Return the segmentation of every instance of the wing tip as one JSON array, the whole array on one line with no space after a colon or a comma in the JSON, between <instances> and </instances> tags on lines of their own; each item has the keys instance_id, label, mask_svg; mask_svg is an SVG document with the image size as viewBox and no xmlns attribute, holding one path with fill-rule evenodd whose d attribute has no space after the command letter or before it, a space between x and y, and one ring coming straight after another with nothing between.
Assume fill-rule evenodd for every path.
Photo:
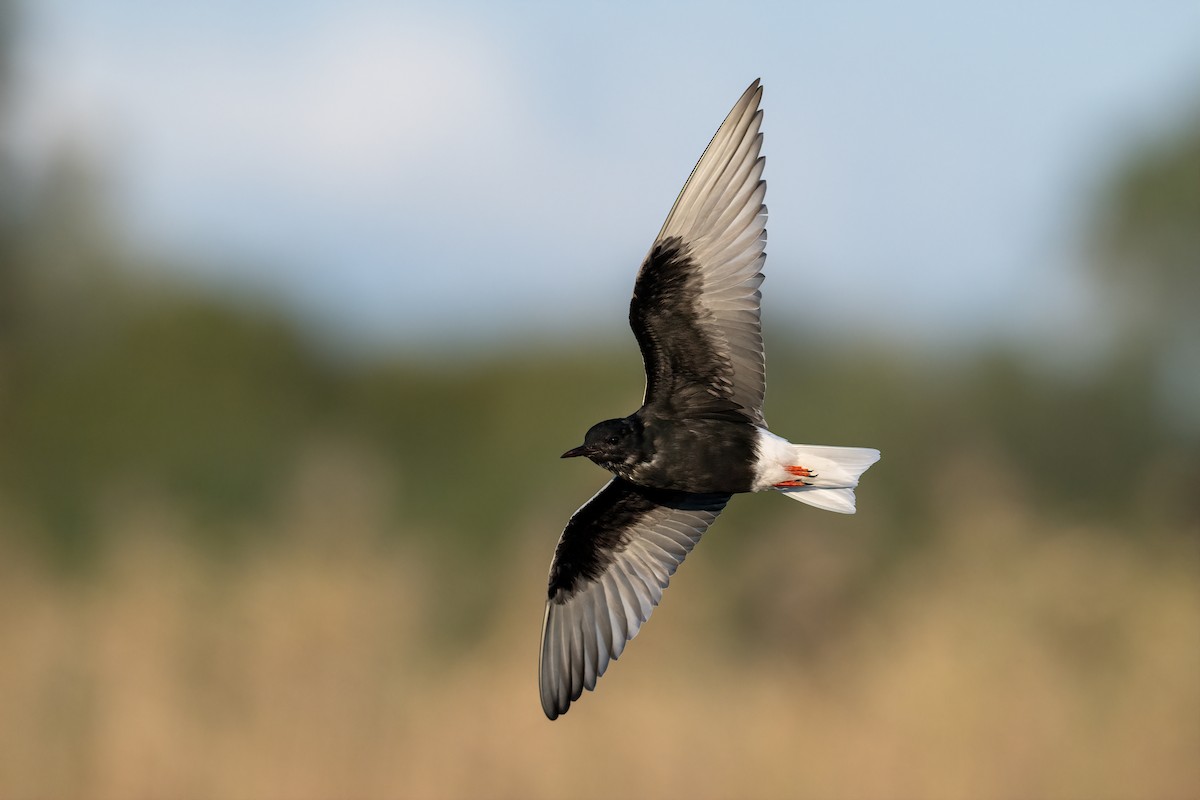
<instances>
[{"instance_id":1,"label":"wing tip","mask_svg":"<svg viewBox=\"0 0 1200 800\"><path fill-rule=\"evenodd\" d=\"M756 108L758 117L762 115L761 102L764 90L762 83L760 78L755 78L743 93L739 100L734 106L734 110L749 108ZM733 116L732 111L730 116Z\"/></svg>"}]
</instances>

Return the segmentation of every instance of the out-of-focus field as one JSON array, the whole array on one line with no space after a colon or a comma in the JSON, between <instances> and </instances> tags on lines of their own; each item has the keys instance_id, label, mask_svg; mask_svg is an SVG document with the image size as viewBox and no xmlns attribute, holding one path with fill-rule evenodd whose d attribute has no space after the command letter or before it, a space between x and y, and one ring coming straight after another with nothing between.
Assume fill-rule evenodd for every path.
<instances>
[{"instance_id":1,"label":"out-of-focus field","mask_svg":"<svg viewBox=\"0 0 1200 800\"><path fill-rule=\"evenodd\" d=\"M1107 312L1086 358L1010 340L930 349L773 326L788 300L767 298L769 385L766 418L794 441L880 447L884 459L864 476L856 517L824 513L776 496L737 497L676 575L660 609L597 687L554 724L542 717L536 685L537 650L549 559L565 520L607 477L590 464L557 459L595 421L635 409L643 382L632 335L597 340L578 330L553 343L487 342L473 352L346 353L271 306L170 281L181 271L123 241L85 161L69 156L40 173L18 166L0 127L0 798L981 798L1200 798L1200 329L1200 123L1116 163L1108 187L1086 202L1079 252Z\"/></svg>"},{"instance_id":2,"label":"out-of-focus field","mask_svg":"<svg viewBox=\"0 0 1200 800\"><path fill-rule=\"evenodd\" d=\"M1156 421L1149 392L1124 382L1124 367L1062 382L999 355L934 366L870 348L849 355L779 354L768 417L815 440L879 444L886 457L866 476L856 517L826 514L773 495L737 498L679 572L655 616L610 673L559 722L545 721L536 698L536 655L548 559L565 519L605 478L595 467L556 459L591 420L638 401L636 353L594 349L497 353L484 360L349 366L312 356L278 319L162 293L148 311L136 300L87 341L29 322L10 349L4 406L0 514L0 795L15 797L924 797L1184 798L1200 794L1200 575L1195 448Z\"/></svg>"},{"instance_id":3,"label":"out-of-focus field","mask_svg":"<svg viewBox=\"0 0 1200 800\"><path fill-rule=\"evenodd\" d=\"M7 797L862 797L1195 797L1200 790L1200 595L1194 539L1137 544L1104 525L1047 520L1022 498L1018 480L977 458L931 466L924 477L946 501L931 529L933 544L875 585L862 589L870 559L862 540L891 529L886 515L872 513L869 484L856 523L833 521L776 497L741 498L691 557L645 631L591 694L553 725L542 718L535 689L535 659L545 567L558 520L550 510L526 521L494 569L488 624L462 641L446 643L439 608L472 588L473 575L439 572L420 535L389 543L387 480L368 463L335 449L302 457L279 512L242 530L258 543L234 560L213 559L187 544L191 522L171 507L143 498L111 505L98 524L114 544L85 582L50 574L39 559L7 542L0 565L0 793ZM748 524L737 508L752 502L786 507L768 528ZM730 634L730 613L749 616L753 637Z\"/></svg>"}]
</instances>

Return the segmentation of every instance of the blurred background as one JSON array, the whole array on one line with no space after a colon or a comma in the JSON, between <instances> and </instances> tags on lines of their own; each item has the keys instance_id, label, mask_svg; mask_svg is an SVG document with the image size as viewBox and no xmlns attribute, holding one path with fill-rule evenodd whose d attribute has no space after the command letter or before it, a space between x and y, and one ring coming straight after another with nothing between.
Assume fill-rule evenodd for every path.
<instances>
[{"instance_id":1,"label":"blurred background","mask_svg":"<svg viewBox=\"0 0 1200 800\"><path fill-rule=\"evenodd\" d=\"M438 797L1191 798L1200 786L1200 5L1183 3L844 4L822 8L703 4L395 4L0 0L0 797ZM755 76L764 78L771 242L764 302L773 428L796 441L878 446L885 456L862 483L856 517L829 515L774 496L737 498L681 570L649 626L591 694L551 725L537 703L536 660L547 566L565 519L606 480L594 466L557 459L595 421L637 408L644 378L625 316L635 269L695 160L738 94Z\"/></svg>"}]
</instances>

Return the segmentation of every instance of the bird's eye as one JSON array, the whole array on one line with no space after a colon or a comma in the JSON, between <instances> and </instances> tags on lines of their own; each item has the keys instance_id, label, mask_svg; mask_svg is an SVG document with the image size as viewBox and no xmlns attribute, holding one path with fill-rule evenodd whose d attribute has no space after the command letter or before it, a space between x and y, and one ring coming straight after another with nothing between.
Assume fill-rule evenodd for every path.
<instances>
[{"instance_id":1,"label":"bird's eye","mask_svg":"<svg viewBox=\"0 0 1200 800\"><path fill-rule=\"evenodd\" d=\"M606 440L608 444L613 445L618 444L620 440L619 436L615 435L611 435Z\"/></svg>"}]
</instances>

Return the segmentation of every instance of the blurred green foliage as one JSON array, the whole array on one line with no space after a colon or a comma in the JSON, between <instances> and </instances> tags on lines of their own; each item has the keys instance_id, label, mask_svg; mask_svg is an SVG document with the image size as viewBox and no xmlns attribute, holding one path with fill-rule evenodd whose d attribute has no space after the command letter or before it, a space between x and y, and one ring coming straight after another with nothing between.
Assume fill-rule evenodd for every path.
<instances>
[{"instance_id":1,"label":"blurred green foliage","mask_svg":"<svg viewBox=\"0 0 1200 800\"><path fill-rule=\"evenodd\" d=\"M1097 273L1120 298L1126 312L1139 312L1138 323L1169 335L1182 320L1195 321L1200 303L1200 103L1180 125L1147 141L1117 169L1106 191L1101 195L1093 224L1091 262Z\"/></svg>"},{"instance_id":2,"label":"blurred green foliage","mask_svg":"<svg viewBox=\"0 0 1200 800\"><path fill-rule=\"evenodd\" d=\"M396 534L436 530L435 542L454 551L487 554L548 503L561 515L585 498L566 490L581 474L556 459L594 420L633 411L641 396L640 362L632 346L579 345L577 349L503 350L479 361L468 356L347 362L333 358L279 312L143 277L170 271L137 262L102 232L89 231L90 215L69 207L88 193L79 173L30 202L21 198L26 217L6 227L0 413L0 492L41 520L49 552L68 557L92 547L91 511L108 490L135 483L165 494L187 506L219 543L231 518L268 512L301 449L314 437L343 437L379 454L392 469ZM1148 474L1196 476L1195 450L1156 410L1147 361L1120 357L1081 375L1058 376L1007 349L948 359L863 342L848 348L768 329L772 384L766 414L791 438L875 445L886 455L863 490L870 506L894 519L897 542L911 547L941 500L927 478L956 451L981 448L1012 470L1046 512L1120 519L1133 532L1154 512L1196 519L1188 485L1174 487L1175 506L1147 509L1144 482ZM809 342L803 349L783 349L784 341Z\"/></svg>"},{"instance_id":3,"label":"blurred green foliage","mask_svg":"<svg viewBox=\"0 0 1200 800\"><path fill-rule=\"evenodd\" d=\"M449 560L497 558L528 521L557 526L604 476L556 460L594 420L633 411L641 395L640 363L630 337L625 344L500 350L484 358L447 355L350 361L334 357L278 310L164 279L179 272L131 252L105 218L105 201L85 167L66 154L49 174L24 175L0 152L0 499L35 520L30 529L50 557L83 565L102 543L94 516L110 494L134 489L163 495L189 510L203 539L220 548L235 544L238 520L272 512L301 452L315 440L351 441L387 465L395 537L421 536ZM885 455L863 489L865 507L891 521L877 546L883 558L920 545L927 522L946 498L929 478L959 453L981 451L1003 466L1046 514L1112 519L1131 533L1164 526L1195 531L1200 467L1190 429L1160 412L1154 386L1155 350L1119 347L1098 368L1058 376L1011 347L951 357L870 342L836 345L810 333L767 328L772 381L766 416L793 440L878 445ZM1181 318L1194 311L1200 249L1198 204L1200 122L1195 121L1176 144L1135 157L1117 173L1094 235L1098 262L1139 264L1135 278L1120 269L1096 270L1119 291L1127 282ZM791 509L765 503L743 512L746 523L766 524Z\"/></svg>"},{"instance_id":4,"label":"blurred green foliage","mask_svg":"<svg viewBox=\"0 0 1200 800\"><path fill-rule=\"evenodd\" d=\"M1090 233L1090 266L1107 291L1109 320L1122 331L1120 347L1149 366L1147 378L1154 386L1161 408L1194 438L1200 435L1200 289L1200 102L1193 102L1182 123L1149 137L1117 167L1107 188L1098 198Z\"/></svg>"}]
</instances>

